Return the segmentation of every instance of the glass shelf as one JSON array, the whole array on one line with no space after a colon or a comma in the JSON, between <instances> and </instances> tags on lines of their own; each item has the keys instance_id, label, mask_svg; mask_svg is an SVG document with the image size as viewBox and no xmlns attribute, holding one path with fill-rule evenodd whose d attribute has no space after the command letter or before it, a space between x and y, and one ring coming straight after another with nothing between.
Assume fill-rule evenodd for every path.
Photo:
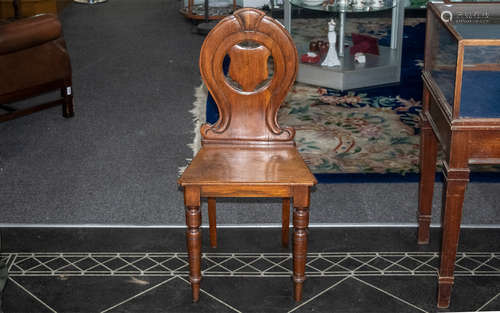
<instances>
[{"instance_id":1,"label":"glass shelf","mask_svg":"<svg viewBox=\"0 0 500 313\"><path fill-rule=\"evenodd\" d=\"M325 5L321 4L315 5L309 5L305 3L308 1L300 0L290 0L290 3L296 6L307 9L319 11L330 12L334 13L335 12L345 13L368 12L374 12L388 10L394 8L396 5L396 1L390 0L384 0L383 5L379 7L375 7L371 5L366 5L362 8L357 8L351 4L347 5L340 5L336 3L332 5Z\"/></svg>"}]
</instances>

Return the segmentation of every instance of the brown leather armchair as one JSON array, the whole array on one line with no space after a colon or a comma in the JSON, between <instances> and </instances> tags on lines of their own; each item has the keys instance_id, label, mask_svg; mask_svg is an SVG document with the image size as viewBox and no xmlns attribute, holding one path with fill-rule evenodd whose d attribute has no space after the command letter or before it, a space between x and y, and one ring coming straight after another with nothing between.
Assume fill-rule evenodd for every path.
<instances>
[{"instance_id":1,"label":"brown leather armchair","mask_svg":"<svg viewBox=\"0 0 500 313\"><path fill-rule=\"evenodd\" d=\"M61 24L56 16L49 14L43 14L0 25L0 111L8 112L0 115L0 122L15 118L61 104L64 118L74 116L71 71L71 65L65 42L62 36ZM17 109L6 104L43 93L59 89L61 93L61 98L50 102L21 109Z\"/></svg>"}]
</instances>

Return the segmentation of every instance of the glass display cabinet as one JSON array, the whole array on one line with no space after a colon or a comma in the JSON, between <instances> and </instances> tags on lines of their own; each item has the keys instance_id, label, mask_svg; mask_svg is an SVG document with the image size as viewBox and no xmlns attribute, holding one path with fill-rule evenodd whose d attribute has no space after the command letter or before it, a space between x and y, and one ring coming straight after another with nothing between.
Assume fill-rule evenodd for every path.
<instances>
[{"instance_id":1,"label":"glass display cabinet","mask_svg":"<svg viewBox=\"0 0 500 313\"><path fill-rule=\"evenodd\" d=\"M435 178L437 143L441 145L445 155L443 163L444 184L443 193L443 232L439 280L438 307L444 308L449 306L452 285L454 280L454 270L464 195L469 177L469 164L500 164L500 4L479 3L432 3L428 5L424 72L423 111L421 115L421 150L420 159L421 173L419 197L419 227L418 240L420 244L428 244L434 182Z\"/></svg>"},{"instance_id":2,"label":"glass display cabinet","mask_svg":"<svg viewBox=\"0 0 500 313\"><path fill-rule=\"evenodd\" d=\"M394 83L399 83L401 70L402 42L404 19L404 0L381 0L376 2L372 0L362 1L362 5L358 7L351 1L336 0L333 4L325 5L322 0L284 0L284 27L294 36L291 14L291 5L306 9L331 13L332 17L338 16L338 21L336 31L338 35L338 48L338 53L341 65L334 67L327 67L315 64L300 63L296 81L315 85L343 90ZM391 42L389 47L379 46L379 55L366 54L366 63L359 64L355 62L354 57L349 51L350 47L346 47L344 43L345 33L344 27L348 13L357 13L368 17L371 12L392 11L391 36ZM294 37L299 55L306 53L309 49L309 43L297 41Z\"/></svg>"},{"instance_id":3,"label":"glass display cabinet","mask_svg":"<svg viewBox=\"0 0 500 313\"><path fill-rule=\"evenodd\" d=\"M182 6L179 11L187 18L195 20L218 20L223 18L229 15L237 9L237 5L236 0L205 0L201 1L189 0L182 0Z\"/></svg>"}]
</instances>

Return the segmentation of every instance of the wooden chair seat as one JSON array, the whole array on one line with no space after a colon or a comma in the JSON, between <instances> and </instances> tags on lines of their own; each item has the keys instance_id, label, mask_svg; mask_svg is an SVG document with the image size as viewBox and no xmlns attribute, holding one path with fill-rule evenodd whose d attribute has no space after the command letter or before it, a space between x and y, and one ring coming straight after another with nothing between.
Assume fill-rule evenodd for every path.
<instances>
[{"instance_id":1,"label":"wooden chair seat","mask_svg":"<svg viewBox=\"0 0 500 313\"><path fill-rule=\"evenodd\" d=\"M206 124L201 126L202 147L178 182L184 189L184 199L186 208L187 240L193 301L199 301L201 274L201 213L200 206L202 197L208 198L208 208L211 246L216 248L216 197L269 197L282 198L282 244L287 247L291 198L294 206L293 221L294 230L293 241L293 276L295 301L301 300L307 253L307 229L309 221L309 191L316 181L296 149L294 141L295 131L290 128L281 128L277 123L277 111L295 79L298 66L297 50L288 32L276 21L255 9L242 9L225 18L208 34L200 52L200 69L202 77L217 105L220 115L218 121L212 125ZM227 75L221 70L224 58L230 58L231 62ZM267 68L273 62L272 71Z\"/></svg>"},{"instance_id":2,"label":"wooden chair seat","mask_svg":"<svg viewBox=\"0 0 500 313\"><path fill-rule=\"evenodd\" d=\"M258 186L267 185L300 186L312 186L317 182L295 147L249 147L232 145L219 147L209 146L202 147L179 181L180 186L193 185L205 186L230 185L238 186L242 184Z\"/></svg>"}]
</instances>

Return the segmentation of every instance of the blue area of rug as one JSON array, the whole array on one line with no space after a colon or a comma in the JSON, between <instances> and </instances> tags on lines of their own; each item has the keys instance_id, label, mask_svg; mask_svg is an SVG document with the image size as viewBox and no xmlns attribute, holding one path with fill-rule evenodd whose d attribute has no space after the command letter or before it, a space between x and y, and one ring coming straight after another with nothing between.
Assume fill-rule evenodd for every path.
<instances>
[{"instance_id":1,"label":"blue area of rug","mask_svg":"<svg viewBox=\"0 0 500 313\"><path fill-rule=\"evenodd\" d=\"M399 183L403 182L410 183L419 182L420 178L420 174L412 173L404 175L390 173L386 174L366 174L360 173L358 174L314 174L319 183L392 183ZM470 182L477 182L486 183L491 182L493 183L500 182L499 173L483 172L472 172L470 175ZM443 182L443 173L436 173L436 182Z\"/></svg>"},{"instance_id":2,"label":"blue area of rug","mask_svg":"<svg viewBox=\"0 0 500 313\"><path fill-rule=\"evenodd\" d=\"M403 38L403 49L401 79L400 84L359 89L355 93L365 93L372 97L395 97L399 96L404 99L413 99L419 102L422 98L423 83L421 77L421 68L418 64L424 60L425 24L423 23L414 26L405 26ZM393 173L314 173L319 183L354 183L377 182L385 183L392 182L418 182L420 175L417 173L407 173L405 174ZM208 94L207 102L206 119L207 123L214 123L218 120L219 116L216 104L211 95ZM481 173L471 173L471 181L489 182L496 181L500 181L498 173L479 172ZM400 116L401 120L405 120L407 114L415 115L419 112L409 112L404 110L396 111ZM326 89L326 95L333 94L347 95L349 91L340 92L332 89ZM390 36L387 36L379 40L379 44L385 46L389 46L390 42ZM227 57L223 63L224 72L227 73L230 61ZM442 181L442 174L436 173L436 181ZM413 125L417 134L419 130L417 125ZM406 122L410 125L412 119L408 118ZM408 110L417 110L417 108L411 108Z\"/></svg>"}]
</instances>

